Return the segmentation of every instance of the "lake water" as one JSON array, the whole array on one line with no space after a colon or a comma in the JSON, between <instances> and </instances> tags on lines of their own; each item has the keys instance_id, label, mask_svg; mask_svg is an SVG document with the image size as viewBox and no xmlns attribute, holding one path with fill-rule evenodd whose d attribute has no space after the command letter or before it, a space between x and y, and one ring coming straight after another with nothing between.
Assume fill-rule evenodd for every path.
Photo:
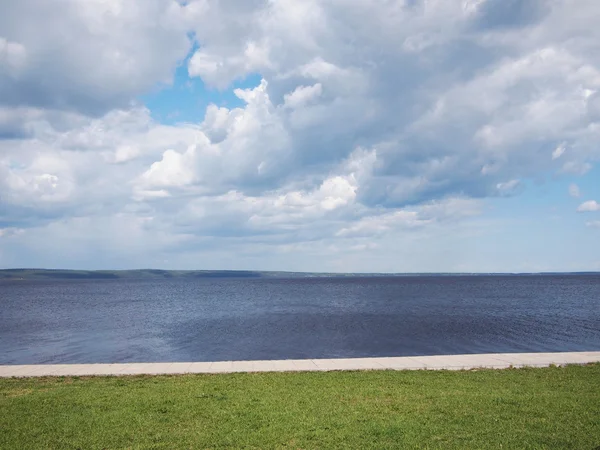
<instances>
[{"instance_id":1,"label":"lake water","mask_svg":"<svg viewBox=\"0 0 600 450\"><path fill-rule=\"evenodd\" d=\"M0 364L147 362L240 360L393 356L502 352L600 351L600 275L547 276L458 276L317 278L282 279L258 278L66 281L24 281L0 282Z\"/></svg>"}]
</instances>

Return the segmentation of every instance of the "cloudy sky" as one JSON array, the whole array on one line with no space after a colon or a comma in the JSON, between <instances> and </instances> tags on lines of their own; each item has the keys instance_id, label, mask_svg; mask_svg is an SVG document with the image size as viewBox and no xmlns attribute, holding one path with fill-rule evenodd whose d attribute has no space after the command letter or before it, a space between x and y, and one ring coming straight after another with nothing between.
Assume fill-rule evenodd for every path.
<instances>
[{"instance_id":1,"label":"cloudy sky","mask_svg":"<svg viewBox=\"0 0 600 450\"><path fill-rule=\"evenodd\" d=\"M226 269L357 272L600 271L600 2L596 0L313 0L1 0L0 5L0 267Z\"/></svg>"}]
</instances>

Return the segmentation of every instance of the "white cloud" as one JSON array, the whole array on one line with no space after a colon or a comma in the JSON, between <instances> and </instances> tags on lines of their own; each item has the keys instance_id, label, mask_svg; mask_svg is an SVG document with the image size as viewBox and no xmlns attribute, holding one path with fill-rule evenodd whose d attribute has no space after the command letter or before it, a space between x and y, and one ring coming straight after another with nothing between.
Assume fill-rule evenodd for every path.
<instances>
[{"instance_id":1,"label":"white cloud","mask_svg":"<svg viewBox=\"0 0 600 450\"><path fill-rule=\"evenodd\" d=\"M153 163L147 171L142 174L142 180L152 187L173 187L191 184L195 178L192 162L197 148L191 145L185 153L179 153L173 150L164 151L161 161Z\"/></svg>"},{"instance_id":2,"label":"white cloud","mask_svg":"<svg viewBox=\"0 0 600 450\"><path fill-rule=\"evenodd\" d=\"M265 191L273 188L293 169L291 157L292 145L291 138L282 118L269 98L267 91L267 84L264 80L260 85L252 89L237 89L234 93L248 104L243 109L209 108L206 120L197 128L187 126L194 131L193 140L185 151L169 150L164 153L161 161L156 161L136 183L144 190L171 186L197 188L204 193L221 193L233 189L243 190L254 186Z\"/></svg>"},{"instance_id":3,"label":"white cloud","mask_svg":"<svg viewBox=\"0 0 600 450\"><path fill-rule=\"evenodd\" d=\"M115 163L122 163L130 161L134 159L139 156L140 156L141 152L139 148L135 146L129 145L122 145L117 148L114 154L114 159L113 159Z\"/></svg>"},{"instance_id":4,"label":"white cloud","mask_svg":"<svg viewBox=\"0 0 600 450\"><path fill-rule=\"evenodd\" d=\"M71 168L69 164L54 156L45 154L35 156L28 168L12 168L0 164L0 172L4 175L0 181L0 186L5 202L13 202L21 206L26 205L39 206L43 207L49 203L66 202L72 194L75 187L72 179Z\"/></svg>"},{"instance_id":5,"label":"white cloud","mask_svg":"<svg viewBox=\"0 0 600 450\"><path fill-rule=\"evenodd\" d=\"M145 92L156 84L170 82L176 64L185 57L191 45L186 34L195 15L199 14L192 5L185 6L175 0L148 0L142 5L134 2L93 0L89 1L69 0L61 1L58 8L56 2L42 0L21 0L3 5L0 23L0 96L9 105L76 110L94 114L103 113L115 107L127 107L134 97Z\"/></svg>"},{"instance_id":6,"label":"white cloud","mask_svg":"<svg viewBox=\"0 0 600 450\"><path fill-rule=\"evenodd\" d=\"M600 221L588 221L587 223L586 221L586 226L593 228L600 228Z\"/></svg>"},{"instance_id":7,"label":"white cloud","mask_svg":"<svg viewBox=\"0 0 600 450\"><path fill-rule=\"evenodd\" d=\"M308 102L312 99L319 97L322 93L322 86L319 82L312 86L300 86L295 89L292 93L285 94L284 99L284 103L286 107L296 108L302 106Z\"/></svg>"},{"instance_id":8,"label":"white cloud","mask_svg":"<svg viewBox=\"0 0 600 450\"><path fill-rule=\"evenodd\" d=\"M592 169L592 164L587 162L575 161L569 161L563 165L561 171L565 173L573 174L578 175L583 175Z\"/></svg>"},{"instance_id":9,"label":"white cloud","mask_svg":"<svg viewBox=\"0 0 600 450\"><path fill-rule=\"evenodd\" d=\"M369 236L379 236L400 229L410 229L440 223L459 221L465 218L479 215L481 211L481 203L477 200L458 198L451 198L428 203L415 207L408 207L392 212L384 212L377 215L368 216L337 232L338 236L344 237Z\"/></svg>"},{"instance_id":10,"label":"white cloud","mask_svg":"<svg viewBox=\"0 0 600 450\"><path fill-rule=\"evenodd\" d=\"M516 193L521 184L520 180L511 180L506 182L498 183L496 187L500 195L512 195Z\"/></svg>"},{"instance_id":11,"label":"white cloud","mask_svg":"<svg viewBox=\"0 0 600 450\"><path fill-rule=\"evenodd\" d=\"M253 42L248 42L246 45L242 55L236 56L223 60L219 57L206 53L201 50L196 51L190 60L188 66L188 72L191 77L200 77L211 85L223 89L227 87L230 83L246 74L254 72L259 72L264 68L270 65L268 58L268 50Z\"/></svg>"},{"instance_id":12,"label":"white cloud","mask_svg":"<svg viewBox=\"0 0 600 450\"><path fill-rule=\"evenodd\" d=\"M552 155L552 159L554 160L559 158L565 153L566 149L565 145L564 143L560 145L553 151Z\"/></svg>"},{"instance_id":13,"label":"white cloud","mask_svg":"<svg viewBox=\"0 0 600 450\"><path fill-rule=\"evenodd\" d=\"M600 211L600 203L599 203L594 200L583 202L577 209L578 212L593 212Z\"/></svg>"},{"instance_id":14,"label":"white cloud","mask_svg":"<svg viewBox=\"0 0 600 450\"><path fill-rule=\"evenodd\" d=\"M581 194L580 195L580 190L577 184L571 184L568 189L569 193L570 196L574 198L579 198Z\"/></svg>"},{"instance_id":15,"label":"white cloud","mask_svg":"<svg viewBox=\"0 0 600 450\"><path fill-rule=\"evenodd\" d=\"M202 249L237 238L260 255L273 248L306 249L311 252L378 251L390 249L395 239L426 235L429 230L457 229L483 214L486 197L517 196L528 183L560 172L588 176L600 158L600 100L599 5L593 0L581 0L575 9L568 1L518 3L490 1L445 2L281 1L148 0L143 6L118 0L84 2L65 0L59 9L48 1L25 0L9 4L0 20L0 227L30 230L40 241L52 234L66 236L71 226L78 233L96 218L110 230L132 220L132 242L160 236L160 251L185 243ZM198 44L186 67L190 75L200 77L205 85L227 91L233 81L259 73L263 81L254 88L234 90L242 105L237 107L210 105L201 124L160 125L140 103L139 96L172 79L175 68L191 49L190 32ZM91 247L110 239L98 227L91 230L102 235L97 242L80 238ZM578 189L569 188L570 195L578 197Z\"/></svg>"}]
</instances>

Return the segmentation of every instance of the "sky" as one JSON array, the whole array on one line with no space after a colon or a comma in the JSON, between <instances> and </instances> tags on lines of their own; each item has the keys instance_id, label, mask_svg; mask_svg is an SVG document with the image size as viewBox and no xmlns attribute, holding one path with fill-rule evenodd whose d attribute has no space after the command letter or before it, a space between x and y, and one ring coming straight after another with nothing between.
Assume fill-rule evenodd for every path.
<instances>
[{"instance_id":1,"label":"sky","mask_svg":"<svg viewBox=\"0 0 600 450\"><path fill-rule=\"evenodd\" d=\"M23 0L0 2L0 268L128 269L133 268L274 270L321 272L527 272L600 270L600 26L600 2L594 0L194 0Z\"/></svg>"}]
</instances>

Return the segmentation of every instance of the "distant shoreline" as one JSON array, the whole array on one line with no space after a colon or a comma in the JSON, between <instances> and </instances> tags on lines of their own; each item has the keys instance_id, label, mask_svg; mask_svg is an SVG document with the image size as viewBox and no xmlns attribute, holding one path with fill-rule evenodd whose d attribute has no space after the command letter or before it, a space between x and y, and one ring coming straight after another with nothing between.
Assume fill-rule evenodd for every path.
<instances>
[{"instance_id":1,"label":"distant shoreline","mask_svg":"<svg viewBox=\"0 0 600 450\"><path fill-rule=\"evenodd\" d=\"M477 277L494 276L498 277L505 276L599 276L600 272L551 272L529 273L331 273L309 272L261 271L233 270L172 270L150 269L120 270L90 270L14 268L16 269L0 269L0 281L5 280L23 281L32 280L104 280L127 279L175 279L222 278L337 278L364 277Z\"/></svg>"}]
</instances>

